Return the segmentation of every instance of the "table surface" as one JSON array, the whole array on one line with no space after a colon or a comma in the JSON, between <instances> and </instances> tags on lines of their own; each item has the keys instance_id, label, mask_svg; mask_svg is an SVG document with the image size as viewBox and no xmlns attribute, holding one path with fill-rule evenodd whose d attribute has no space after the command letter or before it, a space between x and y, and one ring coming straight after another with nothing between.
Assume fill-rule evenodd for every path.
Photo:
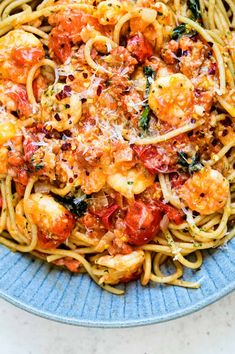
<instances>
[{"instance_id":1,"label":"table surface","mask_svg":"<svg viewBox=\"0 0 235 354\"><path fill-rule=\"evenodd\" d=\"M135 354L199 354L203 353L210 354L217 354L222 353L229 354L235 353L235 292L221 300L196 313L177 320L161 324L135 328L123 329L102 329L84 328L60 324L40 318L23 311L0 299L0 339L1 347L0 352L10 354L104 354L102 353L114 354L118 353L125 354L129 354L132 347Z\"/></svg>"}]
</instances>

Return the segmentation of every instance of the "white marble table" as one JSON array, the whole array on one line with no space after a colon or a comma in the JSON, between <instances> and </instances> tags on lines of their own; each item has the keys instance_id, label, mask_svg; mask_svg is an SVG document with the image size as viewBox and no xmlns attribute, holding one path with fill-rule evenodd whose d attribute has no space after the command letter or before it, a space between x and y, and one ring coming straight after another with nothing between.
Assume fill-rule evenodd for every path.
<instances>
[{"instance_id":1,"label":"white marble table","mask_svg":"<svg viewBox=\"0 0 235 354\"><path fill-rule=\"evenodd\" d=\"M235 292L214 304L192 315L173 321L166 323L138 328L106 330L100 329L84 328L65 325L46 320L27 313L13 306L0 299L0 354L7 354L107 354L191 354L231 354L235 353Z\"/></svg>"}]
</instances>

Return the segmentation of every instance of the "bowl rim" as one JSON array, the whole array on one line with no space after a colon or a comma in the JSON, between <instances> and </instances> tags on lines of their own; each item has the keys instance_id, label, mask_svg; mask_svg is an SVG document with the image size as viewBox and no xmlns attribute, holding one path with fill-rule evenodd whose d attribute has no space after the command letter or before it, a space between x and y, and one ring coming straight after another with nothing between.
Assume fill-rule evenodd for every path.
<instances>
[{"instance_id":1,"label":"bowl rim","mask_svg":"<svg viewBox=\"0 0 235 354\"><path fill-rule=\"evenodd\" d=\"M161 323L180 318L198 311L208 306L221 299L227 295L235 290L235 280L224 287L219 291L215 292L209 296L207 296L193 305L189 306L182 310L178 310L174 312L157 317L156 316L145 319L137 320L133 319L124 321L116 321L88 320L71 317L71 318L54 314L47 311L42 311L32 306L28 305L12 296L7 294L0 290L0 298L7 301L17 307L30 313L38 316L42 318L50 320L64 324L72 325L84 327L99 328L125 328L136 327Z\"/></svg>"}]
</instances>

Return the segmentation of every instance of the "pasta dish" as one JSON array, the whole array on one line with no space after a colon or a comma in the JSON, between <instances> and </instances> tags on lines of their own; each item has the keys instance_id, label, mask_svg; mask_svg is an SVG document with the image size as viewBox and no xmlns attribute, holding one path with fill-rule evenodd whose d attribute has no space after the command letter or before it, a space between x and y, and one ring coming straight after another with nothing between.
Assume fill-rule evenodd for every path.
<instances>
[{"instance_id":1,"label":"pasta dish","mask_svg":"<svg viewBox=\"0 0 235 354\"><path fill-rule=\"evenodd\" d=\"M31 254L59 267L78 273L87 273L101 287L115 294L122 294L123 290L113 285L137 279L144 285L153 282L197 289L201 284L183 276L184 268L195 270L203 266L202 250L224 246L235 234L235 0L58 0L3 0L0 4L0 184L1 188L0 243L15 251Z\"/></svg>"}]
</instances>

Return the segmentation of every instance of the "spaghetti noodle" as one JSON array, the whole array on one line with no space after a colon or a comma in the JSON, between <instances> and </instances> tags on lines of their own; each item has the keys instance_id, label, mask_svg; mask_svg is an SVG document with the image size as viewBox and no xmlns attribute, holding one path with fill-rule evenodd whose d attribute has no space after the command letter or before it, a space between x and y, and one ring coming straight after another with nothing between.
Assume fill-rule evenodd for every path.
<instances>
[{"instance_id":1,"label":"spaghetti noodle","mask_svg":"<svg viewBox=\"0 0 235 354\"><path fill-rule=\"evenodd\" d=\"M65 267L75 273L87 273L99 286L115 294L124 293L112 285L140 278L143 287L152 282L198 289L200 285L192 280L184 280L184 268L197 269L203 265L203 250L218 247L229 241L235 235L235 125L235 3L231 0L170 0L166 3L149 0L126 1L112 0L97 1L87 0L4 0L0 5L0 182L1 190L0 243L14 251L29 253L59 267ZM163 267L169 263L175 268L171 274Z\"/></svg>"}]
</instances>

